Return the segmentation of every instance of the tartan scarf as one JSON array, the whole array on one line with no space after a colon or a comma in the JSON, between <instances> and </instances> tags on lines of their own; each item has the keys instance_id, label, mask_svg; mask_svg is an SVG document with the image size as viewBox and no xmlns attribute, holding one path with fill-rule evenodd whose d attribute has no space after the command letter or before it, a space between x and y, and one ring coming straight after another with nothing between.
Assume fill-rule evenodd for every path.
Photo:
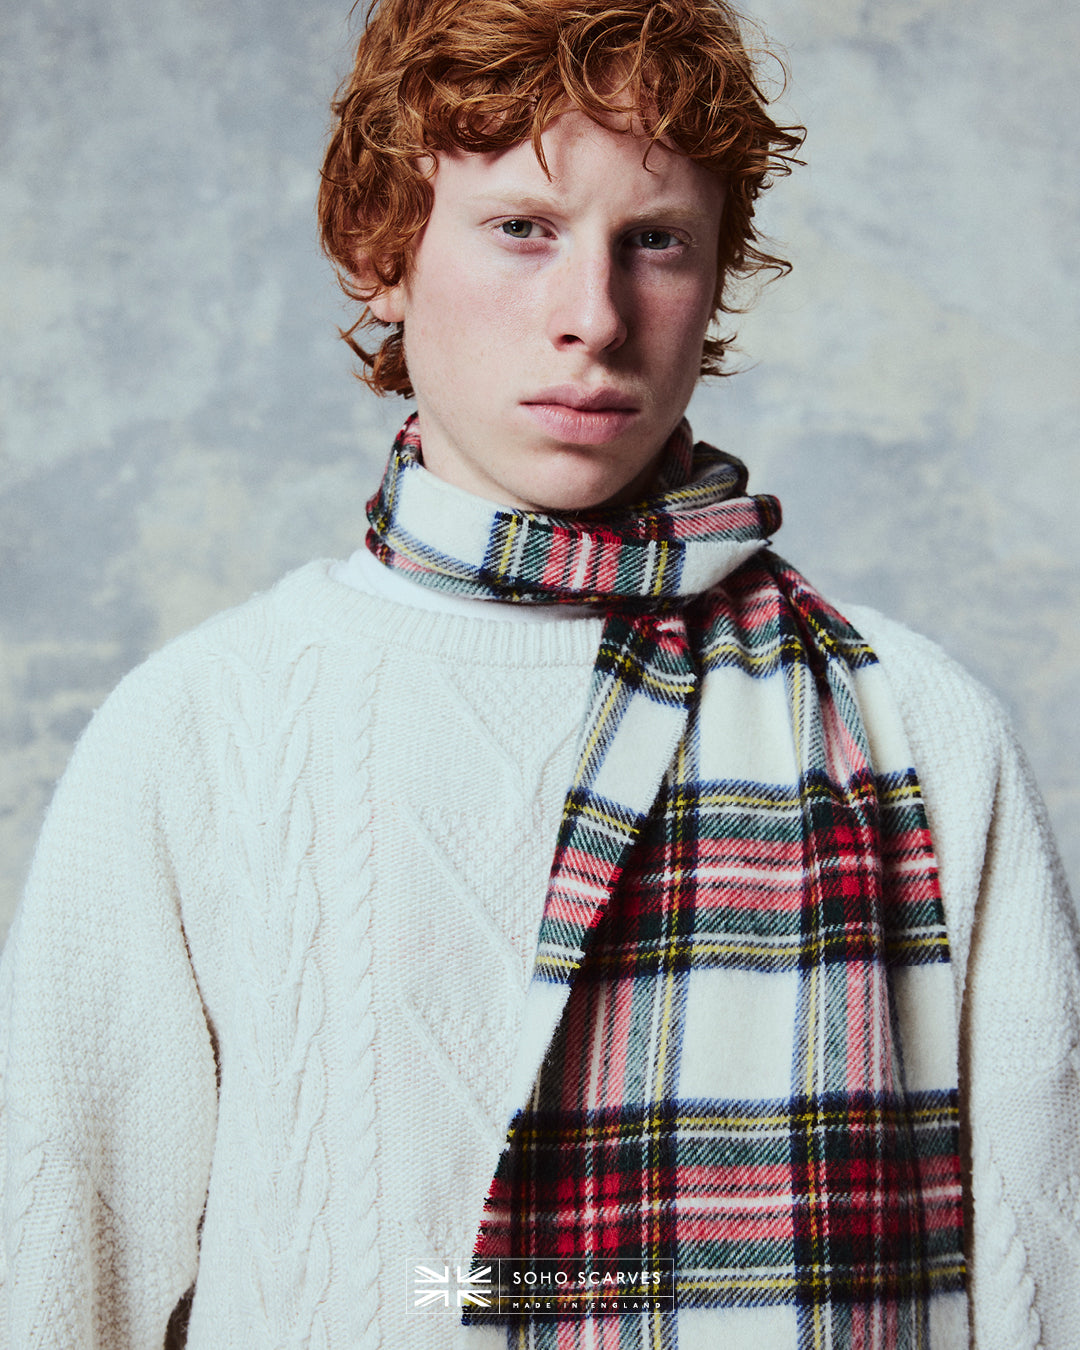
<instances>
[{"instance_id":1,"label":"tartan scarf","mask_svg":"<svg viewBox=\"0 0 1080 1350\"><path fill-rule=\"evenodd\" d=\"M781 519L775 498L745 495L745 467L678 427L665 448L658 491L641 504L566 517L503 508L446 485L423 470L415 416L398 436L383 482L368 506L368 547L387 565L439 590L517 603L593 603L606 614L571 783L565 801L515 1063L508 1137L490 1191L473 1260L493 1266L495 1257L674 1259L674 1307L605 1317L506 1317L510 1346L918 1347L966 1343L955 1013L947 939L928 822L899 717L877 658L857 632L766 545Z\"/></svg>"}]
</instances>

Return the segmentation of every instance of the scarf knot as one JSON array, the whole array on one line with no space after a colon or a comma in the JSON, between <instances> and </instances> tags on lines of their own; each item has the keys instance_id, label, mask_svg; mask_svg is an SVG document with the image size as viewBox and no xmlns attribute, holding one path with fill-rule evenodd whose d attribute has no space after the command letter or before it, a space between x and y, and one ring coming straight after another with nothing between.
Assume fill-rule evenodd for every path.
<instances>
[{"instance_id":1,"label":"scarf knot","mask_svg":"<svg viewBox=\"0 0 1080 1350\"><path fill-rule=\"evenodd\" d=\"M672 432L661 459L657 492L640 503L567 515L509 509L478 498L438 479L423 468L417 419L414 413L397 437L383 481L368 505L368 547L384 564L428 587L480 599L540 604L588 604L631 612L676 607L716 585L765 544L781 522L780 504L771 496L746 497L747 472L739 460L703 443L694 444L685 420Z\"/></svg>"}]
</instances>

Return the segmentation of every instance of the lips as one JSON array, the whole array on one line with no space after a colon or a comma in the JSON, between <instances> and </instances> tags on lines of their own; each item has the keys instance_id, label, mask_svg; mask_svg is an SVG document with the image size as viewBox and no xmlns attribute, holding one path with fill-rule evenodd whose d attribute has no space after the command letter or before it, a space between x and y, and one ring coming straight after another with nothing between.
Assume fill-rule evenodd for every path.
<instances>
[{"instance_id":1,"label":"lips","mask_svg":"<svg viewBox=\"0 0 1080 1350\"><path fill-rule=\"evenodd\" d=\"M522 406L530 420L549 438L564 445L585 446L600 446L616 440L630 428L640 415L638 404L632 397L615 389L604 387L594 390L586 390L573 386L558 386L543 390L523 401Z\"/></svg>"},{"instance_id":2,"label":"lips","mask_svg":"<svg viewBox=\"0 0 1080 1350\"><path fill-rule=\"evenodd\" d=\"M545 389L521 401L527 406L559 406L577 411L592 412L615 411L636 411L638 406L636 400L630 395L613 388L603 387L593 390L587 390L571 385L563 385Z\"/></svg>"}]
</instances>

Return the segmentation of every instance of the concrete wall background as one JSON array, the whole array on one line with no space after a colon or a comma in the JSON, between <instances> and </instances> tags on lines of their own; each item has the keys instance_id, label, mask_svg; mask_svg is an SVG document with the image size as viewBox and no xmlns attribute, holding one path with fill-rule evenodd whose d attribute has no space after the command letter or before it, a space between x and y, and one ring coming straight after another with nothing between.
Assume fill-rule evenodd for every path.
<instances>
[{"instance_id":1,"label":"concrete wall background","mask_svg":"<svg viewBox=\"0 0 1080 1350\"><path fill-rule=\"evenodd\" d=\"M131 0L3 0L0 36L0 927L13 909L45 805L79 730L119 677L161 642L316 555L344 555L363 538L363 506L404 405L378 403L350 379L348 353L333 331L346 312L315 244L312 207L329 95L349 61L350 31L346 4L164 0L150 8ZM747 459L754 488L779 494L788 518L777 547L832 595L874 604L940 641L1007 702L1038 772L1075 886L1080 876L1080 741L1075 692L1080 653L1080 547L1073 521L1078 495L1077 278L1080 11L1052 0L893 0L769 0L757 10L795 72L785 105L810 128L809 166L778 187L762 216L797 265L740 326L748 373L700 391L693 409L694 429Z\"/></svg>"}]
</instances>

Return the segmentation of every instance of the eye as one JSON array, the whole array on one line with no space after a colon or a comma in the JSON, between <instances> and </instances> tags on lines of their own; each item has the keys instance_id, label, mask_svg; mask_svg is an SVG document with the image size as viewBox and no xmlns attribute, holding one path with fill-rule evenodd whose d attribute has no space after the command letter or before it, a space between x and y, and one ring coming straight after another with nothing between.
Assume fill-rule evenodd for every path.
<instances>
[{"instance_id":1,"label":"eye","mask_svg":"<svg viewBox=\"0 0 1080 1350\"><path fill-rule=\"evenodd\" d=\"M651 251L661 251L671 248L679 242L676 236L667 231L661 230L644 230L633 236L642 248Z\"/></svg>"},{"instance_id":2,"label":"eye","mask_svg":"<svg viewBox=\"0 0 1080 1350\"><path fill-rule=\"evenodd\" d=\"M527 219L515 218L504 222L499 226L503 233L515 239L528 239L535 227L534 222Z\"/></svg>"}]
</instances>

